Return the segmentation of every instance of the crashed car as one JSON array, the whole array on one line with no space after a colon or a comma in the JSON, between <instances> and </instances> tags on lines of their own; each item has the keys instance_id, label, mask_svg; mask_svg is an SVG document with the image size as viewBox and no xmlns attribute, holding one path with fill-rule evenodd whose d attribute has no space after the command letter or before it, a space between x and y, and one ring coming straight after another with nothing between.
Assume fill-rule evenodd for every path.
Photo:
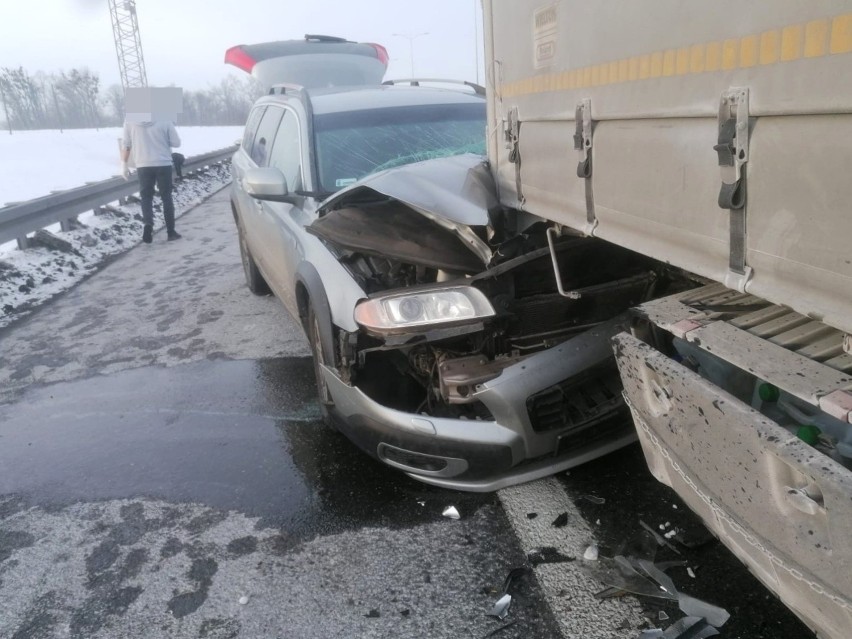
<instances>
[{"instance_id":1,"label":"crashed car","mask_svg":"<svg viewBox=\"0 0 852 639\"><path fill-rule=\"evenodd\" d=\"M665 287L665 276L653 261L593 238L551 234L542 219L498 206L493 180L485 160L485 103L479 92L422 86L365 85L341 88L279 87L257 102L250 115L241 146L233 158L232 205L248 288L258 294L273 292L305 329L313 355L322 417L369 454L419 480L448 488L483 492L545 476L601 456L635 440L635 432L624 405L609 338L625 328L627 310Z\"/></svg>"}]
</instances>

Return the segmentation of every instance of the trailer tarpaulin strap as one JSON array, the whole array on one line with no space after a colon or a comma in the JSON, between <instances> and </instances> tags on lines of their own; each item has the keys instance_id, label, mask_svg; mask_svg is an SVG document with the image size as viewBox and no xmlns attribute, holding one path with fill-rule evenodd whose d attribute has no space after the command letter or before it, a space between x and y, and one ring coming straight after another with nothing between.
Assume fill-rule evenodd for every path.
<instances>
[{"instance_id":1,"label":"trailer tarpaulin strap","mask_svg":"<svg viewBox=\"0 0 852 639\"><path fill-rule=\"evenodd\" d=\"M749 152L748 140L749 136L748 98L749 93L747 88L733 88L723 93L720 100L718 134L717 143L714 148L718 156L718 163L721 169L722 182L718 198L719 207L729 210L730 219L729 244L729 270L738 275L746 275L748 268L746 264L747 245L746 240L746 209L747 191L746 168Z\"/></svg>"}]
</instances>

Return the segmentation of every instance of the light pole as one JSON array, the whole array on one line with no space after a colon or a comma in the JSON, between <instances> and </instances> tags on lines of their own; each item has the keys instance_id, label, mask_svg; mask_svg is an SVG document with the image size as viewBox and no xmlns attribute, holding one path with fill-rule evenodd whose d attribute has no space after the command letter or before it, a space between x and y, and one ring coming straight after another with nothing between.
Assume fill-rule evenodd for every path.
<instances>
[{"instance_id":1,"label":"light pole","mask_svg":"<svg viewBox=\"0 0 852 639\"><path fill-rule=\"evenodd\" d=\"M422 36L429 35L429 32L422 32L418 33L393 33L392 36L398 37L402 37L408 39L409 43L410 51L410 59L411 77L415 78L414 62L413 47L413 41L418 37Z\"/></svg>"}]
</instances>

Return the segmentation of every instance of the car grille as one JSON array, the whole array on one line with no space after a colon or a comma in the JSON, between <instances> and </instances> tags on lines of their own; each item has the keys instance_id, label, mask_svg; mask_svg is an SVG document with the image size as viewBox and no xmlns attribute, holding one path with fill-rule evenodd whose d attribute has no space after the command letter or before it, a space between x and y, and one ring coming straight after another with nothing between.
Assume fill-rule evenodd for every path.
<instances>
[{"instance_id":1,"label":"car grille","mask_svg":"<svg viewBox=\"0 0 852 639\"><path fill-rule=\"evenodd\" d=\"M583 430L611 416L613 412L625 406L621 393L622 386L617 369L608 367L603 370L598 370L580 378L575 377L531 395L527 400L527 410L533 429L537 432L546 432L559 429L567 429L568 433Z\"/></svg>"}]
</instances>

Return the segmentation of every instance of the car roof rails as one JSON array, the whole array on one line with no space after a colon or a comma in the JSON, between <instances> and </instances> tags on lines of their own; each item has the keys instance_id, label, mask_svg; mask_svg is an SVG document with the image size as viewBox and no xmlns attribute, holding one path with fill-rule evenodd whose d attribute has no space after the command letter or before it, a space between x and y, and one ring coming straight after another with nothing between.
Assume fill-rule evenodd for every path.
<instances>
[{"instance_id":1,"label":"car roof rails","mask_svg":"<svg viewBox=\"0 0 852 639\"><path fill-rule=\"evenodd\" d=\"M307 41L332 42L343 43L352 42L345 38L333 36L314 34L305 34L304 39Z\"/></svg>"},{"instance_id":2,"label":"car roof rails","mask_svg":"<svg viewBox=\"0 0 852 639\"><path fill-rule=\"evenodd\" d=\"M467 81L452 79L430 78L401 78L403 79L387 80L382 83L384 85L408 84L410 86L420 86L420 83L427 83L460 84L473 88L475 94L483 96L486 94L486 89L481 85Z\"/></svg>"},{"instance_id":3,"label":"car roof rails","mask_svg":"<svg viewBox=\"0 0 852 639\"><path fill-rule=\"evenodd\" d=\"M305 87L301 85L290 83L276 83L271 85L269 90L268 95L282 95L289 92L292 93L307 94L307 91Z\"/></svg>"}]
</instances>

